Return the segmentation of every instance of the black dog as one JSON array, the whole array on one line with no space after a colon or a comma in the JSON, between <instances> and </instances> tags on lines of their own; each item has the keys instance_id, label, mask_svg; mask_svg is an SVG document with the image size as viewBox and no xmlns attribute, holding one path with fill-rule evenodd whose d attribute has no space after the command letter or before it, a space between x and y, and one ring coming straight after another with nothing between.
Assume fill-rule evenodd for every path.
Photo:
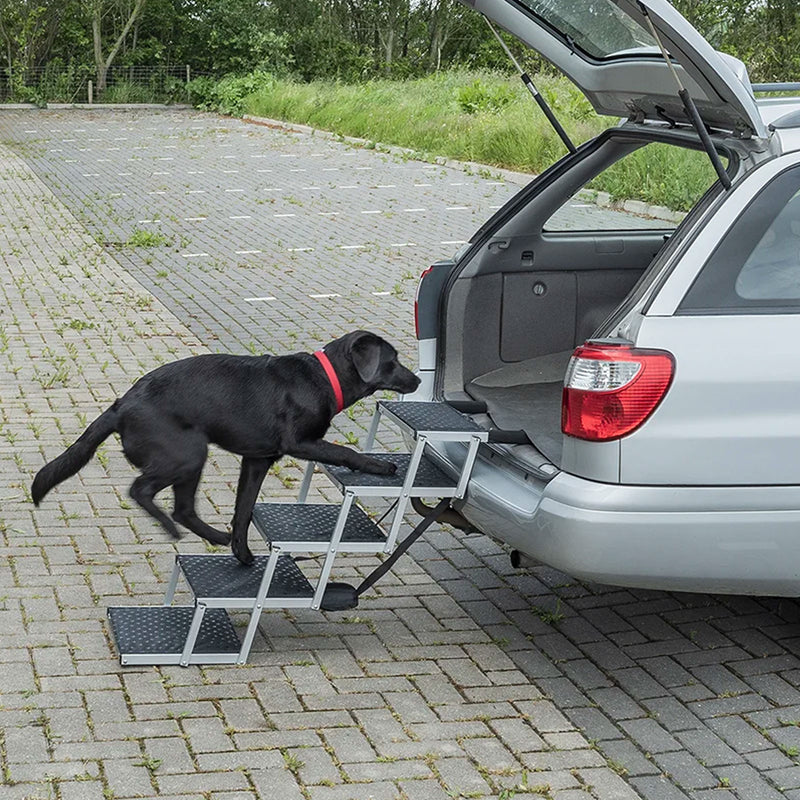
<instances>
[{"instance_id":1,"label":"black dog","mask_svg":"<svg viewBox=\"0 0 800 800\"><path fill-rule=\"evenodd\" d=\"M32 498L37 506L51 488L78 472L92 457L99 444L115 431L120 435L125 456L143 473L130 486L130 496L174 537L179 536L175 521L214 544L230 544L237 559L247 565L254 559L246 540L252 510L262 483L271 465L284 454L378 474L392 474L394 466L323 439L336 412L382 388L407 394L417 388L420 380L398 361L396 349L376 334L357 330L334 341L315 354L300 353L284 356L260 356L202 355L167 364L145 375L121 398L95 420L71 447L39 471L32 484ZM202 522L195 512L195 496L210 442L242 457L231 536ZM175 505L171 518L153 502L155 494L172 485Z\"/></svg>"}]
</instances>

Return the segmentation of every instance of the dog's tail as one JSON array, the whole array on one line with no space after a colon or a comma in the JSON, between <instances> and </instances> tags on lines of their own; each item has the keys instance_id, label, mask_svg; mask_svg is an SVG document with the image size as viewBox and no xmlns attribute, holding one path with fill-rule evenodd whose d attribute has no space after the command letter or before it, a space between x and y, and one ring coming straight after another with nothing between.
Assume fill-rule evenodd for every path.
<instances>
[{"instance_id":1,"label":"dog's tail","mask_svg":"<svg viewBox=\"0 0 800 800\"><path fill-rule=\"evenodd\" d=\"M91 423L81 436L63 453L45 465L35 476L31 489L31 493L34 504L38 506L47 493L55 486L75 474L89 462L98 447L109 435L117 430L118 414L116 402Z\"/></svg>"}]
</instances>

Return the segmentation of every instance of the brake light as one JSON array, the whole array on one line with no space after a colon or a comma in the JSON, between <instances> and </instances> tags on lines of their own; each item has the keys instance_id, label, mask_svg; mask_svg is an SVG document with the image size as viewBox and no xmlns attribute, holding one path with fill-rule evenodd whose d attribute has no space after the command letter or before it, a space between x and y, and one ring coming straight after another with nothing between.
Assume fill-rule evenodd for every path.
<instances>
[{"instance_id":1,"label":"brake light","mask_svg":"<svg viewBox=\"0 0 800 800\"><path fill-rule=\"evenodd\" d=\"M415 335L418 340L420 338L419 333L418 302L421 287L426 276L433 270L433 265L424 270L421 274L417 285L414 302L414 313Z\"/></svg>"},{"instance_id":2,"label":"brake light","mask_svg":"<svg viewBox=\"0 0 800 800\"><path fill-rule=\"evenodd\" d=\"M576 349L568 365L562 400L562 431L567 435L591 441L609 441L625 436L643 424L661 402L671 383L674 372L674 358L668 351L635 348L626 345L586 344Z\"/></svg>"}]
</instances>

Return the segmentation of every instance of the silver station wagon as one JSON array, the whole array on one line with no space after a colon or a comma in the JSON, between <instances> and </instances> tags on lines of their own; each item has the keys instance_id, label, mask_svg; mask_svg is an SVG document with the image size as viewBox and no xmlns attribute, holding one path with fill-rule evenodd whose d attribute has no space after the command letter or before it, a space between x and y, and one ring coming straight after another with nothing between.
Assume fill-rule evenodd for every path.
<instances>
[{"instance_id":1,"label":"silver station wagon","mask_svg":"<svg viewBox=\"0 0 800 800\"><path fill-rule=\"evenodd\" d=\"M565 137L569 153L522 190L481 227L453 259L435 264L422 276L416 297L421 387L409 400L444 400L500 434L480 449L460 512L470 525L512 547L515 560L531 558L583 579L641 588L800 596L800 99L757 98L743 63L717 51L665 0L465 0L470 6L544 56L580 87L596 111L623 121L575 149ZM651 179L658 180L659 152L677 147L714 165L716 179L681 222L601 208L584 198L594 178L636 152L653 152ZM430 442L427 456L452 476L460 474L468 449L460 442Z\"/></svg>"}]
</instances>

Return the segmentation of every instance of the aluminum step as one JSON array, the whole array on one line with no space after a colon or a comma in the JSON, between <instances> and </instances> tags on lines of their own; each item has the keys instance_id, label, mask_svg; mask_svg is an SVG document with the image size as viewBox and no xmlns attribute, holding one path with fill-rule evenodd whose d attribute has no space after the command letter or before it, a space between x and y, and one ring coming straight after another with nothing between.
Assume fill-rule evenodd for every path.
<instances>
[{"instance_id":1,"label":"aluminum step","mask_svg":"<svg viewBox=\"0 0 800 800\"><path fill-rule=\"evenodd\" d=\"M333 534L340 510L339 506L299 503L259 503L254 506L252 520L255 527L267 543L279 545L282 551L307 552L326 552ZM350 510L337 552L363 552L374 553L384 551L387 537L360 507L353 505Z\"/></svg>"},{"instance_id":2,"label":"aluminum step","mask_svg":"<svg viewBox=\"0 0 800 800\"><path fill-rule=\"evenodd\" d=\"M196 598L209 607L253 609L270 556L256 556L253 565L243 566L232 554L220 555L178 555L177 563ZM264 602L264 607L299 608L309 608L315 590L290 556L279 556L274 574Z\"/></svg>"},{"instance_id":3,"label":"aluminum step","mask_svg":"<svg viewBox=\"0 0 800 800\"><path fill-rule=\"evenodd\" d=\"M319 466L342 491L346 490L358 496L400 497L411 460L411 454L383 453L367 453L370 457L395 464L398 470L392 475L377 475L351 470L345 467L327 465L320 463ZM457 483L440 470L431 462L423 456L414 478L414 485L410 488L409 497L452 497L456 495Z\"/></svg>"},{"instance_id":4,"label":"aluminum step","mask_svg":"<svg viewBox=\"0 0 800 800\"><path fill-rule=\"evenodd\" d=\"M469 417L445 403L438 402L396 401L379 401L377 411L405 431L415 437L424 436L431 440L467 441L475 437L483 441L488 441L489 431L481 427Z\"/></svg>"},{"instance_id":5,"label":"aluminum step","mask_svg":"<svg viewBox=\"0 0 800 800\"><path fill-rule=\"evenodd\" d=\"M195 611L194 606L127 606L108 608L109 621L122 665L181 665L183 652ZM211 608L205 613L193 651L188 660L189 664L236 664L241 648L241 642L226 611L220 608Z\"/></svg>"}]
</instances>

